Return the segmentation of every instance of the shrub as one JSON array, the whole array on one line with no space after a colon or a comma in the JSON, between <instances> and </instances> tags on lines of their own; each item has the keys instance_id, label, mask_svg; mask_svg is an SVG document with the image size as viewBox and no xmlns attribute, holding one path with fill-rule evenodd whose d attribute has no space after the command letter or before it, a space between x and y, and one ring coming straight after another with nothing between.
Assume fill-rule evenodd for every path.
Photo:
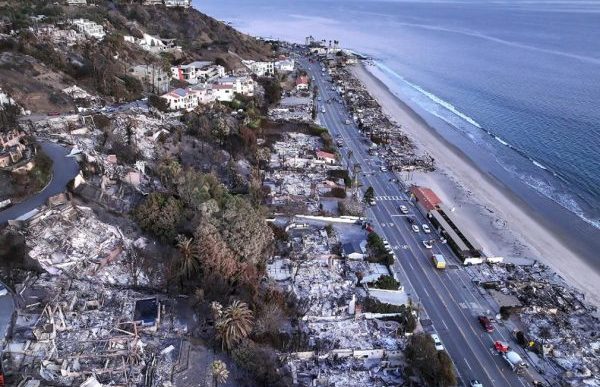
<instances>
[{"instance_id":1,"label":"shrub","mask_svg":"<svg viewBox=\"0 0 600 387\"><path fill-rule=\"evenodd\" d=\"M389 290L396 290L400 287L400 283L391 276L387 275L383 275L378 278L378 280L373 283L374 288Z\"/></svg>"},{"instance_id":2,"label":"shrub","mask_svg":"<svg viewBox=\"0 0 600 387\"><path fill-rule=\"evenodd\" d=\"M333 197L344 199L346 198L346 192L344 188L336 187L335 187L330 190L330 195Z\"/></svg>"},{"instance_id":3,"label":"shrub","mask_svg":"<svg viewBox=\"0 0 600 387\"><path fill-rule=\"evenodd\" d=\"M177 234L177 227L182 219L183 209L181 201L170 195L157 192L150 193L145 201L136 208L133 214L135 219L143 230L152 234L164 242L168 243L172 242Z\"/></svg>"}]
</instances>

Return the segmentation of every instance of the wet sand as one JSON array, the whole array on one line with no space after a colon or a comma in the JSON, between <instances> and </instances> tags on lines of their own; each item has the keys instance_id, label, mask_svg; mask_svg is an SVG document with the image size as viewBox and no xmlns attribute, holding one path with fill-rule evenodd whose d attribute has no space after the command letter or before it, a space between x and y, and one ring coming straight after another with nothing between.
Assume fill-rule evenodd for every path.
<instances>
[{"instance_id":1,"label":"wet sand","mask_svg":"<svg viewBox=\"0 0 600 387\"><path fill-rule=\"evenodd\" d=\"M549 265L569 283L584 292L587 300L600 307L600 274L584 259L566 247L559 237L543 224L543 220L521 200L494 178L483 172L457 148L445 140L421 117L392 93L387 86L372 74L362 65L353 66L352 72L360 80L370 93L381 105L385 113L393 120L402 125L403 131L413 140L419 151L430 154L436 161L436 171L429 173L420 172L407 174L403 172L402 177L407 183L426 186L434 190L445 204L454 210L482 246L486 255L522 258L533 258Z\"/></svg>"}]
</instances>

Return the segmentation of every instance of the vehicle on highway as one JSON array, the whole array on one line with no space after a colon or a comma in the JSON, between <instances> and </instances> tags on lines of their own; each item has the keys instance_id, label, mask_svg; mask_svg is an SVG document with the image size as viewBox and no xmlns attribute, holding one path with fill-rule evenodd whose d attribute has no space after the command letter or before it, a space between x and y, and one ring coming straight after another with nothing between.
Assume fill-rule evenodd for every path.
<instances>
[{"instance_id":1,"label":"vehicle on highway","mask_svg":"<svg viewBox=\"0 0 600 387\"><path fill-rule=\"evenodd\" d=\"M351 120L350 119L346 119L345 122L346 125L350 125L351 124Z\"/></svg>"},{"instance_id":2,"label":"vehicle on highway","mask_svg":"<svg viewBox=\"0 0 600 387\"><path fill-rule=\"evenodd\" d=\"M7 200L0 201L0 210L8 207L11 206L12 202L11 199L5 199Z\"/></svg>"},{"instance_id":3,"label":"vehicle on highway","mask_svg":"<svg viewBox=\"0 0 600 387\"><path fill-rule=\"evenodd\" d=\"M399 205L399 211L404 214L408 214L408 209L405 205L401 205L400 207Z\"/></svg>"},{"instance_id":4,"label":"vehicle on highway","mask_svg":"<svg viewBox=\"0 0 600 387\"><path fill-rule=\"evenodd\" d=\"M7 289L3 284L0 284L0 296L4 296L8 294L8 290Z\"/></svg>"},{"instance_id":5,"label":"vehicle on highway","mask_svg":"<svg viewBox=\"0 0 600 387\"><path fill-rule=\"evenodd\" d=\"M430 249L434 248L433 247L433 245L430 240L423 240L422 243L423 244L425 248Z\"/></svg>"},{"instance_id":6,"label":"vehicle on highway","mask_svg":"<svg viewBox=\"0 0 600 387\"><path fill-rule=\"evenodd\" d=\"M381 166L380 168L381 172L387 172L388 170L385 166Z\"/></svg>"},{"instance_id":7,"label":"vehicle on highway","mask_svg":"<svg viewBox=\"0 0 600 387\"><path fill-rule=\"evenodd\" d=\"M446 262L444 256L441 254L434 254L432 255L432 259L434 266L438 269L445 269L446 267Z\"/></svg>"},{"instance_id":8,"label":"vehicle on highway","mask_svg":"<svg viewBox=\"0 0 600 387\"><path fill-rule=\"evenodd\" d=\"M440 351L444 350L444 347L438 335L436 334L431 334L431 338L433 339L436 350Z\"/></svg>"},{"instance_id":9,"label":"vehicle on highway","mask_svg":"<svg viewBox=\"0 0 600 387\"><path fill-rule=\"evenodd\" d=\"M470 381L470 387L483 387L483 384L478 381L477 379L474 379Z\"/></svg>"},{"instance_id":10,"label":"vehicle on highway","mask_svg":"<svg viewBox=\"0 0 600 387\"><path fill-rule=\"evenodd\" d=\"M491 321L487 316L481 315L477 317L480 324L485 331L489 333L492 333L494 330L494 326L493 326Z\"/></svg>"},{"instance_id":11,"label":"vehicle on highway","mask_svg":"<svg viewBox=\"0 0 600 387\"><path fill-rule=\"evenodd\" d=\"M325 114L326 113L326 109L324 108L322 108L321 111L321 113Z\"/></svg>"},{"instance_id":12,"label":"vehicle on highway","mask_svg":"<svg viewBox=\"0 0 600 387\"><path fill-rule=\"evenodd\" d=\"M376 205L376 202L374 198L372 198L371 200L370 198L369 205L372 206Z\"/></svg>"},{"instance_id":13,"label":"vehicle on highway","mask_svg":"<svg viewBox=\"0 0 600 387\"><path fill-rule=\"evenodd\" d=\"M429 227L425 224L424 225L423 223L422 228L425 233L430 233L431 231Z\"/></svg>"},{"instance_id":14,"label":"vehicle on highway","mask_svg":"<svg viewBox=\"0 0 600 387\"><path fill-rule=\"evenodd\" d=\"M497 352L500 353L503 358L507 363L511 369L517 373L519 373L524 370L527 366L519 354L514 351L512 351L507 343L500 341L494 341L494 347Z\"/></svg>"},{"instance_id":15,"label":"vehicle on highway","mask_svg":"<svg viewBox=\"0 0 600 387\"><path fill-rule=\"evenodd\" d=\"M415 222L415 218L411 217L407 217L407 221L412 224L413 223Z\"/></svg>"},{"instance_id":16,"label":"vehicle on highway","mask_svg":"<svg viewBox=\"0 0 600 387\"><path fill-rule=\"evenodd\" d=\"M412 226L412 230L416 233L418 233L420 230L418 225L413 224Z\"/></svg>"}]
</instances>

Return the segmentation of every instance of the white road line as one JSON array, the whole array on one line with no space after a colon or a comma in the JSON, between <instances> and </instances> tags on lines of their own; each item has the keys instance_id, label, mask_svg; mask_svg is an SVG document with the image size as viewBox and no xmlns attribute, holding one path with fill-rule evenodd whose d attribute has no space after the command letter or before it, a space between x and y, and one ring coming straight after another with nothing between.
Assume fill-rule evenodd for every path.
<instances>
[{"instance_id":1,"label":"white road line","mask_svg":"<svg viewBox=\"0 0 600 387\"><path fill-rule=\"evenodd\" d=\"M472 371L472 368L468 362L466 358L463 358L465 363L470 370Z\"/></svg>"}]
</instances>

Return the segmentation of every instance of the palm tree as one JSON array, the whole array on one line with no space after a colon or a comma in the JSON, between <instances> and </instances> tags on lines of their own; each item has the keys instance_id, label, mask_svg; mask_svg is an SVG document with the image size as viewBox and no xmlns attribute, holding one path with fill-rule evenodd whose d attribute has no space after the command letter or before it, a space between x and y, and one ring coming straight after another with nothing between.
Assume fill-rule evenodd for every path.
<instances>
[{"instance_id":1,"label":"palm tree","mask_svg":"<svg viewBox=\"0 0 600 387\"><path fill-rule=\"evenodd\" d=\"M254 320L252 311L249 308L246 303L236 300L224 309L221 315L216 322L216 328L218 335L222 341L222 349L226 349L229 350L238 342L249 335L252 329Z\"/></svg>"},{"instance_id":2,"label":"palm tree","mask_svg":"<svg viewBox=\"0 0 600 387\"><path fill-rule=\"evenodd\" d=\"M225 363L219 360L214 360L211 365L211 370L213 377L215 387L226 382L228 378L229 374Z\"/></svg>"},{"instance_id":3,"label":"palm tree","mask_svg":"<svg viewBox=\"0 0 600 387\"><path fill-rule=\"evenodd\" d=\"M189 278L200 270L199 252L197 247L192 238L188 238L180 234L177 238L177 245L180 255L177 263L177 276L182 277Z\"/></svg>"}]
</instances>

